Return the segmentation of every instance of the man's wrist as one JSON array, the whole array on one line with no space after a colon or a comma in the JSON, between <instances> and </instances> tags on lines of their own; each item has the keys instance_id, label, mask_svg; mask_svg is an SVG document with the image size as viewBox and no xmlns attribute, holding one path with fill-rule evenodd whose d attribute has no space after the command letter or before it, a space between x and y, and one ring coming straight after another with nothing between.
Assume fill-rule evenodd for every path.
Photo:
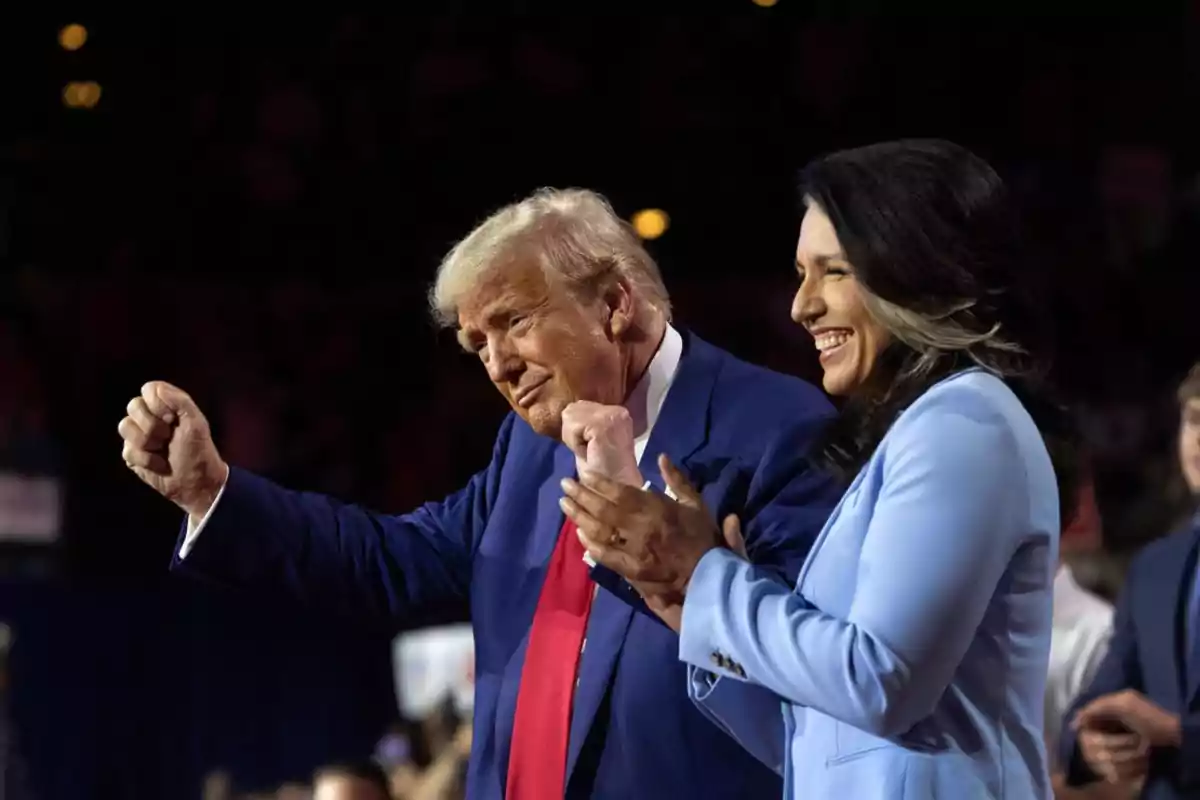
<instances>
[{"instance_id":1,"label":"man's wrist","mask_svg":"<svg viewBox=\"0 0 1200 800\"><path fill-rule=\"evenodd\" d=\"M209 512L216 501L227 481L230 473L229 465L222 460L213 475L202 477L194 498L182 507L188 516L198 521L204 518Z\"/></svg>"},{"instance_id":2,"label":"man's wrist","mask_svg":"<svg viewBox=\"0 0 1200 800\"><path fill-rule=\"evenodd\" d=\"M617 479L618 482L637 488L644 488L647 482L639 470L636 467L622 473Z\"/></svg>"},{"instance_id":3,"label":"man's wrist","mask_svg":"<svg viewBox=\"0 0 1200 800\"><path fill-rule=\"evenodd\" d=\"M1162 746L1179 748L1182 744L1182 727L1181 720L1179 715L1167 713L1168 722L1164 725Z\"/></svg>"}]
</instances>

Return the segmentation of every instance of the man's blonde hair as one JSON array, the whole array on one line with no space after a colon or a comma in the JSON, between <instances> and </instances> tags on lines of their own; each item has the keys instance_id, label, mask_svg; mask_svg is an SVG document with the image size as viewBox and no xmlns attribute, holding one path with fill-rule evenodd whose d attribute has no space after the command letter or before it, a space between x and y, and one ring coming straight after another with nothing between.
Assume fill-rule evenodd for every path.
<instances>
[{"instance_id":1,"label":"man's blonde hair","mask_svg":"<svg viewBox=\"0 0 1200 800\"><path fill-rule=\"evenodd\" d=\"M446 328L457 324L458 303L490 271L529 257L536 260L549 277L564 280L571 291L585 297L599 289L610 275L622 277L634 287L636 303L654 309L670 320L670 301L658 267L630 226L617 216L607 199L591 190L545 188L494 213L451 249L440 265L428 298L435 322Z\"/></svg>"},{"instance_id":2,"label":"man's blonde hair","mask_svg":"<svg viewBox=\"0 0 1200 800\"><path fill-rule=\"evenodd\" d=\"M1185 406L1195 399L1200 399L1200 361L1193 365L1188 374L1181 383L1177 391L1177 400L1181 406Z\"/></svg>"}]
</instances>

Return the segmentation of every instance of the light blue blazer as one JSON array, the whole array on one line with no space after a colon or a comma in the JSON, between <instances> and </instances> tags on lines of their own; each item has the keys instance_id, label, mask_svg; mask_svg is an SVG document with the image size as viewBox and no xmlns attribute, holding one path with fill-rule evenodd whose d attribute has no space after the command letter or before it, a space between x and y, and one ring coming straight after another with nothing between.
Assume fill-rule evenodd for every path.
<instances>
[{"instance_id":1,"label":"light blue blazer","mask_svg":"<svg viewBox=\"0 0 1200 800\"><path fill-rule=\"evenodd\" d=\"M1043 729L1043 699L1050 644L1052 584L1056 568L1060 519L1055 474L1038 429L1016 396L998 378L975 368L940 381L901 414L835 509L806 560L794 592L725 549L710 552L701 560L690 582L683 610L680 656L689 666L690 695L702 710L752 753L785 776L785 797L818 800L956 800L1048 798L1050 793Z\"/></svg>"}]
</instances>

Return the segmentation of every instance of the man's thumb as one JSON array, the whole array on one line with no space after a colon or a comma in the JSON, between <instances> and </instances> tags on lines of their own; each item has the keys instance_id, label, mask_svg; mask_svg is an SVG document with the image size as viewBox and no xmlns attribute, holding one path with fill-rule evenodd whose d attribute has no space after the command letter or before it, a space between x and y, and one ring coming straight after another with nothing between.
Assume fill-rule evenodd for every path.
<instances>
[{"instance_id":1,"label":"man's thumb","mask_svg":"<svg viewBox=\"0 0 1200 800\"><path fill-rule=\"evenodd\" d=\"M167 422L172 423L184 416L197 414L198 410L194 402L187 393L175 386L164 381L152 381L145 384L142 388L142 395L151 413Z\"/></svg>"},{"instance_id":2,"label":"man's thumb","mask_svg":"<svg viewBox=\"0 0 1200 800\"><path fill-rule=\"evenodd\" d=\"M1089 703L1077 711L1072 720L1072 727L1077 730L1081 728L1089 726L1095 719L1104 717L1108 711L1107 696L1102 696Z\"/></svg>"},{"instance_id":3,"label":"man's thumb","mask_svg":"<svg viewBox=\"0 0 1200 800\"><path fill-rule=\"evenodd\" d=\"M724 519L723 524L723 529L724 539L727 546L731 550L743 558L748 560L748 556L743 535L741 531L740 521L737 515L731 514Z\"/></svg>"},{"instance_id":4,"label":"man's thumb","mask_svg":"<svg viewBox=\"0 0 1200 800\"><path fill-rule=\"evenodd\" d=\"M666 454L660 454L658 463L664 482L679 503L696 508L703 508L703 499L697 491L683 474L670 460Z\"/></svg>"}]
</instances>

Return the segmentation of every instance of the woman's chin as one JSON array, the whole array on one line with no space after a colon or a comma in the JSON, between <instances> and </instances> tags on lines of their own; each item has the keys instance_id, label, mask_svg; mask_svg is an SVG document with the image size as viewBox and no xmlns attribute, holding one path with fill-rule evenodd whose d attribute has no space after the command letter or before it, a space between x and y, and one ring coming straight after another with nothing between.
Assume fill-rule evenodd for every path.
<instances>
[{"instance_id":1,"label":"woman's chin","mask_svg":"<svg viewBox=\"0 0 1200 800\"><path fill-rule=\"evenodd\" d=\"M836 380L826 376L823 382L823 388L828 395L838 397L845 396L848 392L848 388L843 381Z\"/></svg>"},{"instance_id":2,"label":"woman's chin","mask_svg":"<svg viewBox=\"0 0 1200 800\"><path fill-rule=\"evenodd\" d=\"M851 372L843 368L839 365L826 370L823 375L822 386L827 394L840 397L848 395L853 389L854 382L851 378Z\"/></svg>"}]
</instances>

